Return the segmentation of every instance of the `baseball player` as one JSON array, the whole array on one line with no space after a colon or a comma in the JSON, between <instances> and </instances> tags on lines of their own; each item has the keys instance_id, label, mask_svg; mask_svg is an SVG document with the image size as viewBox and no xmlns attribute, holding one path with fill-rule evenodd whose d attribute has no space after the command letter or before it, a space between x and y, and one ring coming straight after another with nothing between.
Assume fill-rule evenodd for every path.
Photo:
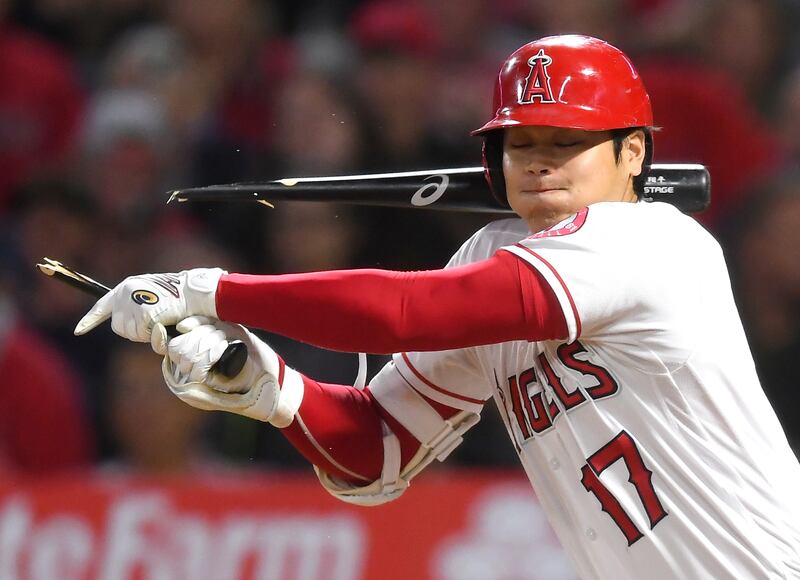
<instances>
[{"instance_id":1,"label":"baseball player","mask_svg":"<svg viewBox=\"0 0 800 580\"><path fill-rule=\"evenodd\" d=\"M325 489L342 500L369 506L395 499L430 461L446 459L492 398L498 406L523 465L556 533L584 579L780 579L800 577L800 467L760 386L732 295L720 245L694 221L670 205L638 201L653 149L651 104L631 60L617 49L595 38L569 35L544 38L521 47L503 63L496 84L494 117L474 133L484 138L484 161L492 192L521 218L490 223L467 241L443 270L416 272L357 270L274 276L250 276L209 269L130 277L98 302L75 328L80 335L110 317L114 331L132 340L149 341L164 358L163 373L170 390L192 406L240 413L275 425L311 460ZM396 354L365 389L322 384L285 366L276 352L238 324L251 325L330 349ZM229 380L209 370L231 339L244 340L250 351L242 374ZM163 325L176 323L182 335L168 342Z\"/></svg>"}]
</instances>

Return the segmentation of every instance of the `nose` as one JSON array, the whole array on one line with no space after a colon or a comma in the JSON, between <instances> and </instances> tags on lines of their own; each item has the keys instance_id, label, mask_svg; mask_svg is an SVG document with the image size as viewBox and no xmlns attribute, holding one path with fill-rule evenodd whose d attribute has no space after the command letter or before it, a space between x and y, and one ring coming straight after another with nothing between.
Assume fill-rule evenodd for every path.
<instances>
[{"instance_id":1,"label":"nose","mask_svg":"<svg viewBox=\"0 0 800 580\"><path fill-rule=\"evenodd\" d=\"M555 164L552 158L541 152L536 152L530 156L530 157L527 161L526 169L529 173L540 176L548 175L553 172Z\"/></svg>"},{"instance_id":2,"label":"nose","mask_svg":"<svg viewBox=\"0 0 800 580\"><path fill-rule=\"evenodd\" d=\"M553 173L558 165L558 152L552 144L548 143L532 143L531 146L523 149L525 171L532 175L543 176Z\"/></svg>"}]
</instances>

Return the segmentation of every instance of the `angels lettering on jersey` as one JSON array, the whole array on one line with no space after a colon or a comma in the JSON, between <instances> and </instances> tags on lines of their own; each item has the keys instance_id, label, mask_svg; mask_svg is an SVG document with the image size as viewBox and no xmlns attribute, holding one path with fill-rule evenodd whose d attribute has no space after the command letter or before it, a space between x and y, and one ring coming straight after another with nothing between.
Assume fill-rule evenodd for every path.
<instances>
[{"instance_id":1,"label":"angels lettering on jersey","mask_svg":"<svg viewBox=\"0 0 800 580\"><path fill-rule=\"evenodd\" d=\"M591 352L579 341L561 344L555 351L555 361L543 351L532 357L532 365L521 372L513 374L505 378L504 384L497 384L498 395L510 413L508 417L518 449L528 440L550 429L563 412L568 413L589 401L597 401L616 394L619 390L619 383L609 370L591 361Z\"/></svg>"}]
</instances>

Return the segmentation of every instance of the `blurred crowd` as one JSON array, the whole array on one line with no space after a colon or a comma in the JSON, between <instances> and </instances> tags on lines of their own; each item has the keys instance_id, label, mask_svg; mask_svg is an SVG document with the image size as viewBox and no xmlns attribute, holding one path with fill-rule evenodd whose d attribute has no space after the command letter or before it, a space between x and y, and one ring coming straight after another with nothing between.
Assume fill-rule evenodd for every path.
<instances>
[{"instance_id":1,"label":"blurred crowd","mask_svg":"<svg viewBox=\"0 0 800 580\"><path fill-rule=\"evenodd\" d=\"M32 265L49 255L110 285L132 273L212 266L260 274L352 267L439 268L473 231L496 216L352 207L333 204L281 203L274 209L243 205L166 206L167 191L180 187L271 178L479 165L481 142L468 135L491 115L492 86L500 62L519 45L543 35L572 32L599 36L627 51L637 65L651 94L658 131L655 138L656 162L704 162L712 175L712 208L696 217L723 242L738 301L763 383L796 449L800 450L800 407L795 397L793 363L800 359L800 87L800 2L796 0L367 0L0 0L0 472L35 474L89 467L113 472L180 473L211 469L308 469L275 429L235 416L197 412L171 396L161 381L159 361L147 346L125 343L106 327L76 339L71 330L93 299L37 274ZM357 356L317 349L276 336L265 336L289 364L319 380L352 384L357 374ZM489 409L449 464L492 466L515 463L515 455L494 409ZM370 375L387 359L370 357Z\"/></svg>"}]
</instances>

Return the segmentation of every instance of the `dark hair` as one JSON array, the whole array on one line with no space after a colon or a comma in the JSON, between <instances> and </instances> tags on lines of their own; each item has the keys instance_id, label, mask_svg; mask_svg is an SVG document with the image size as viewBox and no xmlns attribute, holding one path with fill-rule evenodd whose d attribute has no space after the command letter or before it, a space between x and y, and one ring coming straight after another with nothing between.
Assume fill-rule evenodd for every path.
<instances>
[{"instance_id":1,"label":"dark hair","mask_svg":"<svg viewBox=\"0 0 800 580\"><path fill-rule=\"evenodd\" d=\"M653 144L652 133L653 129L650 127L635 127L631 128L625 128L615 129L611 130L615 157L618 164L620 162L623 143L626 137L639 130L643 131L645 135L645 155L641 173L633 178L633 186L635 194L640 198L644 195L644 186L646 182L653 156Z\"/></svg>"},{"instance_id":2,"label":"dark hair","mask_svg":"<svg viewBox=\"0 0 800 580\"><path fill-rule=\"evenodd\" d=\"M12 191L9 207L12 212L19 216L24 215L40 207L56 207L70 215L82 217L92 217L97 211L97 204L90 192L84 185L65 175L53 174L46 174L37 176L18 186Z\"/></svg>"}]
</instances>

